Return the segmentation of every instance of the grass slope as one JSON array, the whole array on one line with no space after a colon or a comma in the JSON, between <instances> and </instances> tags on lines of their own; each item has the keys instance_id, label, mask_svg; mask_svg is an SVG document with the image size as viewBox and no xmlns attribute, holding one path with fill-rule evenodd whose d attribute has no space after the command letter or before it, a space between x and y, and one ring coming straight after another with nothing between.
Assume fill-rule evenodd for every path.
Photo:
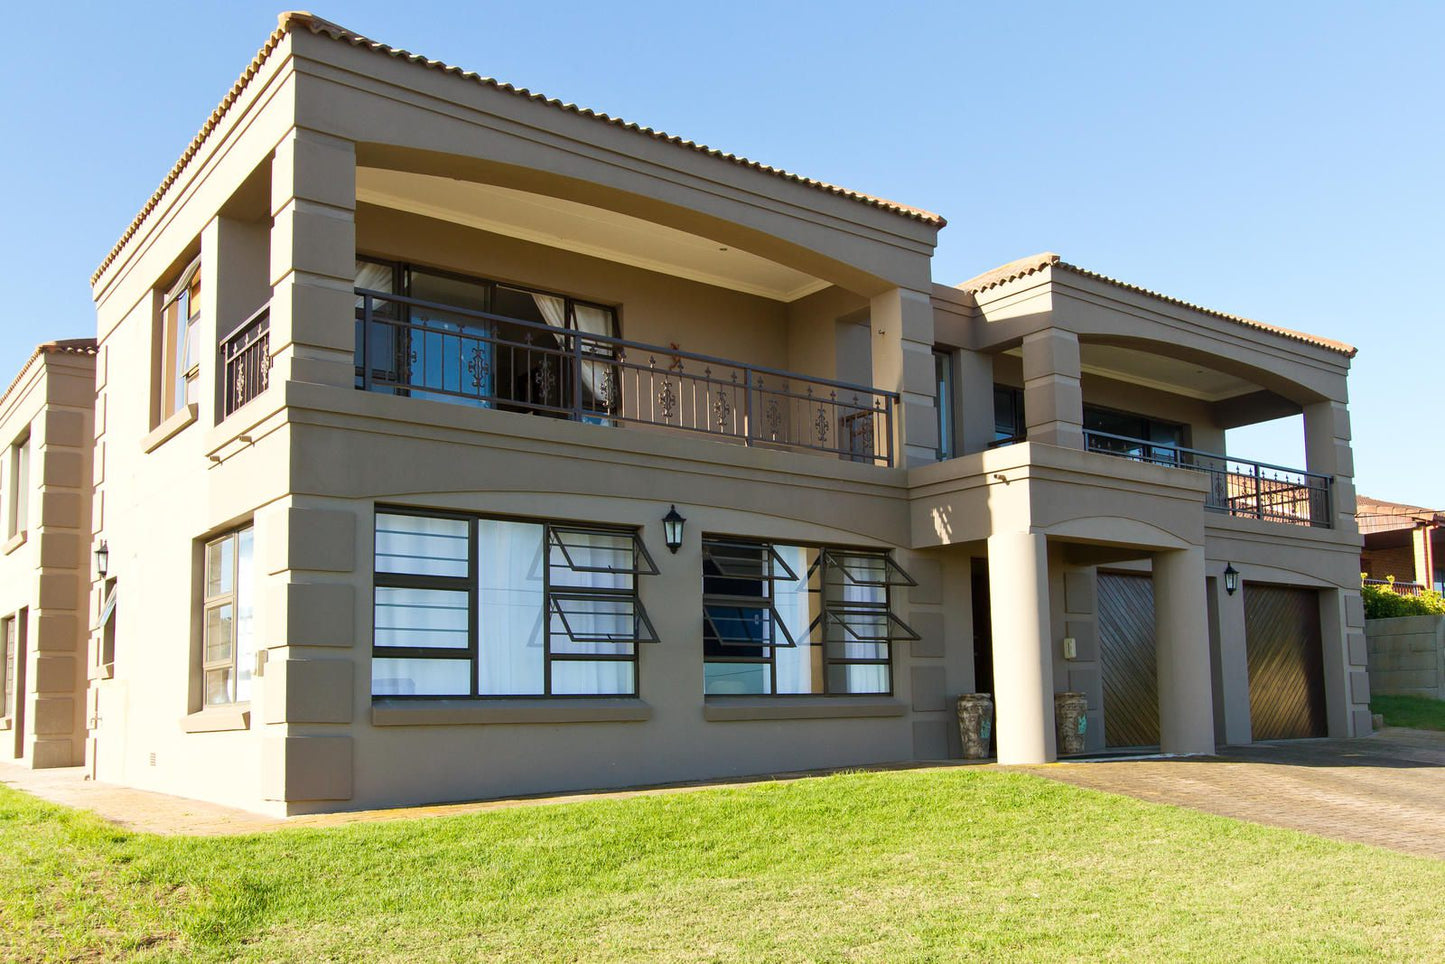
<instances>
[{"instance_id":1,"label":"grass slope","mask_svg":"<svg viewBox=\"0 0 1445 964\"><path fill-rule=\"evenodd\" d=\"M1386 725L1420 729L1445 730L1445 701L1415 696L1391 695L1375 695L1370 702L1371 713L1383 714Z\"/></svg>"},{"instance_id":2,"label":"grass slope","mask_svg":"<svg viewBox=\"0 0 1445 964\"><path fill-rule=\"evenodd\" d=\"M227 838L178 838L124 833L95 818L0 787L0 959L371 960L928 960L1008 957L1025 960L1169 959L1286 961L1343 958L1418 960L1445 958L1445 864L1088 791L1016 773L971 769L841 775L788 783Z\"/></svg>"}]
</instances>

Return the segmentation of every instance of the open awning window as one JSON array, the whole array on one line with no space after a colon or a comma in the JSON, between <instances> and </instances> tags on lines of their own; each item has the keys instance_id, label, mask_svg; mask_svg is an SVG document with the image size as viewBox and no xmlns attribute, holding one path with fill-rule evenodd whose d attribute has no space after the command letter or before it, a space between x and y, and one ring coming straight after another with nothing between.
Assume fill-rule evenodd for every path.
<instances>
[{"instance_id":1,"label":"open awning window","mask_svg":"<svg viewBox=\"0 0 1445 964\"><path fill-rule=\"evenodd\" d=\"M704 618L707 628L720 645L738 647L778 647L791 648L799 645L771 603L765 599L709 599L704 602Z\"/></svg>"}]
</instances>

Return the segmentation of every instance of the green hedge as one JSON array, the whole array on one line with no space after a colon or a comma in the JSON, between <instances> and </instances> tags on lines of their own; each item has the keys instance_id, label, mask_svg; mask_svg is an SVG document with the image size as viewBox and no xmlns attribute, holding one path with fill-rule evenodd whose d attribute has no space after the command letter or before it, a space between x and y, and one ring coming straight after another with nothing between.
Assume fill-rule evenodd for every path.
<instances>
[{"instance_id":1,"label":"green hedge","mask_svg":"<svg viewBox=\"0 0 1445 964\"><path fill-rule=\"evenodd\" d=\"M1374 619L1426 615L1445 615L1445 596L1434 590L1427 590L1417 595L1401 595L1388 586L1364 585L1362 589L1366 619Z\"/></svg>"}]
</instances>

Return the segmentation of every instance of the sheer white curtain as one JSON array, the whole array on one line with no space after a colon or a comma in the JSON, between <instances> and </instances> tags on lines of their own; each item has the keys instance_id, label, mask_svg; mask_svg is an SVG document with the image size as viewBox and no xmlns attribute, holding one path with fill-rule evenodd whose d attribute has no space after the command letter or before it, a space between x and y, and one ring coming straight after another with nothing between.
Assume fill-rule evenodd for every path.
<instances>
[{"instance_id":1,"label":"sheer white curtain","mask_svg":"<svg viewBox=\"0 0 1445 964\"><path fill-rule=\"evenodd\" d=\"M543 621L545 604L543 573L545 563L544 526L482 519L478 527L479 581L478 629L479 645L478 692L483 695L536 695L544 692L544 662Z\"/></svg>"},{"instance_id":2,"label":"sheer white curtain","mask_svg":"<svg viewBox=\"0 0 1445 964\"><path fill-rule=\"evenodd\" d=\"M792 648L781 646L774 650L778 693L821 693L820 648L810 644L809 627L814 616L816 594L808 592L809 550L802 547L777 545L774 550L797 576L796 580L777 580L773 582L774 608L786 629L797 645Z\"/></svg>"},{"instance_id":3,"label":"sheer white curtain","mask_svg":"<svg viewBox=\"0 0 1445 964\"><path fill-rule=\"evenodd\" d=\"M635 693L632 662L612 660L552 660L552 688L555 695L595 695ZM631 601L562 601L568 610L567 621L577 635L629 637L635 633L635 611ZM606 533L567 533L565 537L573 564L588 569L632 569L633 560L632 537ZM629 571L581 571L556 565L551 571L552 588L583 592L630 590L636 577ZM552 652L580 656L630 656L635 643L581 642L569 638L560 616L552 615ZM552 548L554 564L563 562L560 549Z\"/></svg>"},{"instance_id":4,"label":"sheer white curtain","mask_svg":"<svg viewBox=\"0 0 1445 964\"><path fill-rule=\"evenodd\" d=\"M605 309L584 305L574 305L574 320L578 331L584 334L609 336L613 335L611 312ZM532 292L534 301L549 326L564 330L568 328L566 302L564 298ZM607 365L598 363L585 349L581 375L583 383L595 399L598 394L602 376ZM564 335L555 335L560 347L566 349L568 345Z\"/></svg>"},{"instance_id":5,"label":"sheer white curtain","mask_svg":"<svg viewBox=\"0 0 1445 964\"><path fill-rule=\"evenodd\" d=\"M847 693L883 693L889 691L889 668L885 665L844 665L843 668ZM834 590L844 603L886 607L887 591L885 586L861 585L846 581ZM845 658L866 659L887 659L889 647L885 642L859 642L840 628L841 639L848 640L837 645L840 651L835 654ZM888 632L886 608L881 608L877 615L851 617L863 632L876 632L881 635ZM886 573L875 573L872 569L860 566L860 570L871 576L886 578ZM841 562L857 564L859 560L843 556Z\"/></svg>"}]
</instances>

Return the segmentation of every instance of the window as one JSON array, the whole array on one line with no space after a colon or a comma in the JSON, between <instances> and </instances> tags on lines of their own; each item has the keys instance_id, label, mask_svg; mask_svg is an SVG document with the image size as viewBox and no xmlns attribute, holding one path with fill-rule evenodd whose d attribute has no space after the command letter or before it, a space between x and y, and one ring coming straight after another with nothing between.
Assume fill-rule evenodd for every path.
<instances>
[{"instance_id":1,"label":"window","mask_svg":"<svg viewBox=\"0 0 1445 964\"><path fill-rule=\"evenodd\" d=\"M615 308L548 292L377 259L357 258L355 287L372 293L370 324L365 315L368 296L358 294L356 304L357 346L356 387L421 398L442 399L480 407L563 416L570 414L579 388L588 420L599 422L618 409L615 349L606 340L619 334ZM576 332L582 339L580 372L573 339L560 332ZM401 295L414 301L387 300L383 295Z\"/></svg>"},{"instance_id":2,"label":"window","mask_svg":"<svg viewBox=\"0 0 1445 964\"><path fill-rule=\"evenodd\" d=\"M703 538L703 615L704 691L705 695L884 694L891 692L891 643L919 637L891 611L891 593L894 586L916 584L884 551L783 545L720 537Z\"/></svg>"},{"instance_id":3,"label":"window","mask_svg":"<svg viewBox=\"0 0 1445 964\"><path fill-rule=\"evenodd\" d=\"M1113 437L1094 437L1090 439L1089 449L1156 462L1175 462L1178 458L1178 448L1184 444L1185 432L1183 425L1134 414L1087 406L1083 410L1084 430Z\"/></svg>"},{"instance_id":4,"label":"window","mask_svg":"<svg viewBox=\"0 0 1445 964\"><path fill-rule=\"evenodd\" d=\"M164 419L197 400L200 353L199 335L200 289L201 282L200 263L198 258L188 266L179 279L164 295L162 311L162 349L160 383L160 418Z\"/></svg>"},{"instance_id":5,"label":"window","mask_svg":"<svg viewBox=\"0 0 1445 964\"><path fill-rule=\"evenodd\" d=\"M101 630L101 644L99 656L100 666L113 666L115 655L116 613L117 599L117 581L115 577L105 580L99 623Z\"/></svg>"},{"instance_id":6,"label":"window","mask_svg":"<svg viewBox=\"0 0 1445 964\"><path fill-rule=\"evenodd\" d=\"M387 509L376 512L372 695L392 697L634 696L637 692L637 645L658 639L637 593L637 577L659 571L634 529L513 520Z\"/></svg>"},{"instance_id":7,"label":"window","mask_svg":"<svg viewBox=\"0 0 1445 964\"><path fill-rule=\"evenodd\" d=\"M994 447L1025 440L1027 433L1023 393L1022 389L1001 385L994 385Z\"/></svg>"},{"instance_id":8,"label":"window","mask_svg":"<svg viewBox=\"0 0 1445 964\"><path fill-rule=\"evenodd\" d=\"M28 510L30 479L30 437L28 432L11 446L9 465L10 473L7 537L12 538L28 530Z\"/></svg>"},{"instance_id":9,"label":"window","mask_svg":"<svg viewBox=\"0 0 1445 964\"><path fill-rule=\"evenodd\" d=\"M255 657L253 614L254 596L254 532L248 527L227 534L207 543L204 550L204 603L202 651L203 699L206 706L249 701Z\"/></svg>"},{"instance_id":10,"label":"window","mask_svg":"<svg viewBox=\"0 0 1445 964\"><path fill-rule=\"evenodd\" d=\"M935 350L933 354L935 374L939 445L937 454L940 461L952 458L955 454L954 425L954 367L951 352Z\"/></svg>"},{"instance_id":11,"label":"window","mask_svg":"<svg viewBox=\"0 0 1445 964\"><path fill-rule=\"evenodd\" d=\"M15 668L17 644L16 620L13 616L0 620L0 718L13 717L15 685Z\"/></svg>"}]
</instances>

